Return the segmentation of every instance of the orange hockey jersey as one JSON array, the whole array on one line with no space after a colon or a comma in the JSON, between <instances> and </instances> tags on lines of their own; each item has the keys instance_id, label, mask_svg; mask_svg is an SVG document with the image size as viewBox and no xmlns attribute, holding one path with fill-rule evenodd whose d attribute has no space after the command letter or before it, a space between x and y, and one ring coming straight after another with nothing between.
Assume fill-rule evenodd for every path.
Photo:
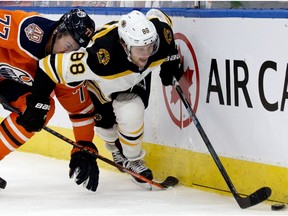
<instances>
[{"instance_id":1,"label":"orange hockey jersey","mask_svg":"<svg viewBox=\"0 0 288 216\"><path fill-rule=\"evenodd\" d=\"M9 79L32 87L33 78L37 67L38 60L46 56L45 47L48 41L57 25L57 21L50 20L35 12L26 12L18 10L14 11L4 10L0 10L0 80ZM83 140L88 141L92 141L94 134L94 125L93 114L94 108L87 90L86 81L71 85L58 84L55 90L55 94L62 105L67 111L72 122L76 141Z\"/></svg>"},{"instance_id":2,"label":"orange hockey jersey","mask_svg":"<svg viewBox=\"0 0 288 216\"><path fill-rule=\"evenodd\" d=\"M0 77L6 79L12 79L18 82L27 84L31 87L38 60L46 56L45 51L45 47L54 29L56 28L57 22L48 19L35 12L27 12L16 10L17 11L0 10Z\"/></svg>"}]
</instances>

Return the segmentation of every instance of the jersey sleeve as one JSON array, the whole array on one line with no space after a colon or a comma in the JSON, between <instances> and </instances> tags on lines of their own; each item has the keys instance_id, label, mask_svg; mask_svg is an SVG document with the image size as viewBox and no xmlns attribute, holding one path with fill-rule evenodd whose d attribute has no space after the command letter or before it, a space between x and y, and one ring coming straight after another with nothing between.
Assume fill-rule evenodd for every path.
<instances>
[{"instance_id":1,"label":"jersey sleeve","mask_svg":"<svg viewBox=\"0 0 288 216\"><path fill-rule=\"evenodd\" d=\"M72 52L59 54L61 53L49 55L39 61L39 66L50 78L52 80L56 83L63 83L61 84L67 83L76 82L85 80L94 79L96 75L92 72L87 62L88 52L82 47L80 50Z\"/></svg>"},{"instance_id":2,"label":"jersey sleeve","mask_svg":"<svg viewBox=\"0 0 288 216\"><path fill-rule=\"evenodd\" d=\"M79 83L75 86L71 86L62 84L58 84L54 90L56 96L58 100L65 110L68 112L71 123L72 123L73 131L76 142L81 141L88 141L92 142L94 137L94 106L90 97L87 87L87 82L86 81Z\"/></svg>"},{"instance_id":3,"label":"jersey sleeve","mask_svg":"<svg viewBox=\"0 0 288 216\"><path fill-rule=\"evenodd\" d=\"M8 49L19 50L19 52L21 51L19 47L18 41L20 36L19 35L19 31L21 27L23 20L29 17L34 15L38 15L40 16L38 13L34 12L14 11L4 10L0 10L0 47Z\"/></svg>"}]
</instances>

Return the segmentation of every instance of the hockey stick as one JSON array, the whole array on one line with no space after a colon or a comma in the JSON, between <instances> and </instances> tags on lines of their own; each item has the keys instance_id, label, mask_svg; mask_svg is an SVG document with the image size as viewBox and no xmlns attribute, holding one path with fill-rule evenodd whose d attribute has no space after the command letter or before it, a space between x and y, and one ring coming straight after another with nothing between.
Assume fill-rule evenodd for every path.
<instances>
[{"instance_id":1,"label":"hockey stick","mask_svg":"<svg viewBox=\"0 0 288 216\"><path fill-rule=\"evenodd\" d=\"M59 138L73 146L78 148L87 153L117 168L121 171L130 174L130 175L147 183L160 189L167 189L176 185L177 185L179 180L175 177L171 176L168 176L163 182L159 183L156 182L148 179L143 176L128 169L103 156L99 154L94 150L94 151L84 147L84 146L80 145L72 140L66 137L50 128L46 126L42 128L49 133ZM17 108L13 107L7 103L7 102L4 98L0 96L0 101L4 109L8 110L9 111L14 112L20 115L22 114ZM152 186L148 189L152 190Z\"/></svg>"},{"instance_id":2,"label":"hockey stick","mask_svg":"<svg viewBox=\"0 0 288 216\"><path fill-rule=\"evenodd\" d=\"M240 207L243 209L256 205L264 201L270 197L272 191L269 187L265 187L261 188L250 195L246 197L241 197L238 192L237 192L228 175L218 156L213 147L206 134L201 125L192 108L175 77L173 77L173 85L178 93L192 120L199 132L212 157L228 186L230 190Z\"/></svg>"}]
</instances>

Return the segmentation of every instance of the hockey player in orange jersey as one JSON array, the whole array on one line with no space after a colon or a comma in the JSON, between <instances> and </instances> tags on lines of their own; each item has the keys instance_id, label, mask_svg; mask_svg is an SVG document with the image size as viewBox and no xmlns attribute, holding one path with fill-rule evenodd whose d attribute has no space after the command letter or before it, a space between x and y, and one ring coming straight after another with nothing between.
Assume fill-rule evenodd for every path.
<instances>
[{"instance_id":1,"label":"hockey player in orange jersey","mask_svg":"<svg viewBox=\"0 0 288 216\"><path fill-rule=\"evenodd\" d=\"M51 96L48 100L36 94L32 95L30 91L37 66L38 60L50 54L62 53L77 50L81 47L87 46L95 30L95 24L85 11L78 9L73 9L65 14L57 21L50 20L35 12L16 11L0 10L0 96L22 112L28 107L32 107L33 111L27 114L29 119L29 124L23 123L16 113L12 113L1 122L0 127L0 160L30 139L35 133L41 129L37 126L48 122L54 112L54 102ZM87 86L85 80L67 85L61 84L57 85L54 92L58 100L67 111L71 120L76 141L82 145L87 145L97 150L95 146L92 142L94 135L93 129L94 125L93 115L94 107L87 92ZM98 168L95 159L90 161L82 160L79 152L71 156L75 157L74 164L70 164L71 169L81 166L87 167L86 174L86 178L78 179L77 184L81 184L88 178L90 178L85 187L89 190L95 191L98 184ZM35 116L44 115L44 118L35 120ZM74 148L72 153L77 152Z\"/></svg>"}]
</instances>

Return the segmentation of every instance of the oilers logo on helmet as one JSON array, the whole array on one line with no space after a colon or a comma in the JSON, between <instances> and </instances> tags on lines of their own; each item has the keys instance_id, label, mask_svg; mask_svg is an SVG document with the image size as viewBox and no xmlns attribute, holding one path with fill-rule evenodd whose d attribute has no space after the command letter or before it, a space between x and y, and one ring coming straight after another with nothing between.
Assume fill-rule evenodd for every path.
<instances>
[{"instance_id":1,"label":"oilers logo on helmet","mask_svg":"<svg viewBox=\"0 0 288 216\"><path fill-rule=\"evenodd\" d=\"M80 9L72 9L71 11L65 14L61 17L59 21L60 23L58 29L59 32L68 31L73 38L78 44L78 45L82 47L86 47L88 45L95 30L95 24L93 20L88 16L84 10Z\"/></svg>"},{"instance_id":2,"label":"oilers logo on helmet","mask_svg":"<svg viewBox=\"0 0 288 216\"><path fill-rule=\"evenodd\" d=\"M76 10L78 11L76 13L78 17L82 18L86 16L87 15L84 11L80 10Z\"/></svg>"}]
</instances>

